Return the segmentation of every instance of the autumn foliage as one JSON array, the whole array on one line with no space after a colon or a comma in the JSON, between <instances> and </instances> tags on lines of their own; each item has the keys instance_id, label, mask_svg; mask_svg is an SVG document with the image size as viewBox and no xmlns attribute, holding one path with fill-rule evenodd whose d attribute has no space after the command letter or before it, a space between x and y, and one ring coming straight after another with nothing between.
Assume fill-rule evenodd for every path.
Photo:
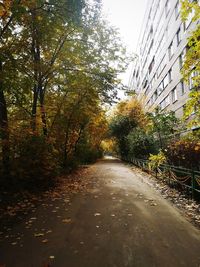
<instances>
[{"instance_id":1,"label":"autumn foliage","mask_svg":"<svg viewBox=\"0 0 200 267\"><path fill-rule=\"evenodd\" d=\"M0 2L0 135L0 172L1 176L0 183L9 187L11 183L18 186L23 185L29 188L33 185L42 186L53 181L53 177L64 170L69 171L78 165L94 161L102 155L101 143L107 130L106 116L102 104L111 103L116 95L116 90L121 87L117 74L125 70L127 61L124 49L115 30L102 19L101 12L101 3L97 1L77 0L73 1L63 0L43 1L45 0L21 1L11 1L5 0Z\"/></svg>"},{"instance_id":2,"label":"autumn foliage","mask_svg":"<svg viewBox=\"0 0 200 267\"><path fill-rule=\"evenodd\" d=\"M171 143L167 148L165 152L169 164L177 166L181 166L187 168L195 169L199 170L200 166L200 142L197 140L185 140L183 139L175 142L171 142Z\"/></svg>"}]
</instances>

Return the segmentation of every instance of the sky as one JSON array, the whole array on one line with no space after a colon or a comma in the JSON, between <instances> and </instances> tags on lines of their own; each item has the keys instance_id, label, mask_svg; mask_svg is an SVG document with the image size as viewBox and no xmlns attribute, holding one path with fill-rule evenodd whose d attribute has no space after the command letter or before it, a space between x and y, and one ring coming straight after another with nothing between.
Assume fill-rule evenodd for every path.
<instances>
[{"instance_id":1,"label":"sky","mask_svg":"<svg viewBox=\"0 0 200 267\"><path fill-rule=\"evenodd\" d=\"M129 52L136 53L137 44L145 12L147 3L148 0L103 0L103 11L106 16L107 20L114 26L118 28L121 35L122 39L127 47ZM130 77L131 72L129 67L126 74L122 76L123 83L127 85Z\"/></svg>"}]
</instances>

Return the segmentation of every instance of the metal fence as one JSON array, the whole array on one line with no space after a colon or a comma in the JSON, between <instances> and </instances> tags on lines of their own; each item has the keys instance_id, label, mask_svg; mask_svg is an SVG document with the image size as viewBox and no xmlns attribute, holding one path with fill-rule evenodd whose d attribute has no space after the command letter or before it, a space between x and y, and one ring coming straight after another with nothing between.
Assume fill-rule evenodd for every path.
<instances>
[{"instance_id":1,"label":"metal fence","mask_svg":"<svg viewBox=\"0 0 200 267\"><path fill-rule=\"evenodd\" d=\"M162 164L157 167L152 168L149 160L145 160L133 158L123 158L123 160L132 163L136 166L149 173L153 174L156 178L161 179L168 183L171 186L178 187L178 189L185 189L189 195L190 193L193 199L196 196L200 197L200 171L197 171L180 167L164 164Z\"/></svg>"}]
</instances>

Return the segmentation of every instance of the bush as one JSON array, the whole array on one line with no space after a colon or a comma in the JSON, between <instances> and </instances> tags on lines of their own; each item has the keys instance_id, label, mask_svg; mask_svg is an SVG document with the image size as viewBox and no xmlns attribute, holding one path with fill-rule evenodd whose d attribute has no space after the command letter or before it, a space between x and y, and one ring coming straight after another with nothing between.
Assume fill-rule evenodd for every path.
<instances>
[{"instance_id":1,"label":"bush","mask_svg":"<svg viewBox=\"0 0 200 267\"><path fill-rule=\"evenodd\" d=\"M154 139L152 135L148 135L144 130L140 128L136 128L129 134L127 138L128 142L129 150L129 154L130 156L143 159L144 158L148 158L149 154L158 152L157 151L157 150Z\"/></svg>"},{"instance_id":2,"label":"bush","mask_svg":"<svg viewBox=\"0 0 200 267\"><path fill-rule=\"evenodd\" d=\"M191 168L193 169L200 170L200 141L198 140L180 140L178 141L172 142L167 148L165 152L168 162L173 165L180 166L187 168Z\"/></svg>"},{"instance_id":3,"label":"bush","mask_svg":"<svg viewBox=\"0 0 200 267\"><path fill-rule=\"evenodd\" d=\"M15 148L16 152L13 158L12 171L11 173L13 178L14 178L15 184L19 184L23 185L28 188L34 188L41 189L53 183L53 178L54 178L56 174L57 162L54 156L51 144L47 142L43 136L35 135L27 135L16 144L15 143Z\"/></svg>"},{"instance_id":4,"label":"bush","mask_svg":"<svg viewBox=\"0 0 200 267\"><path fill-rule=\"evenodd\" d=\"M155 169L161 165L162 164L166 163L166 158L163 152L161 151L156 155L151 154L149 158L149 165L150 169Z\"/></svg>"},{"instance_id":5,"label":"bush","mask_svg":"<svg viewBox=\"0 0 200 267\"><path fill-rule=\"evenodd\" d=\"M83 138L80 143L77 147L77 149L74 155L74 159L77 163L78 164L87 164L94 163L97 159L102 158L103 154L103 150L99 147L96 147L94 146L88 141L84 138Z\"/></svg>"}]
</instances>

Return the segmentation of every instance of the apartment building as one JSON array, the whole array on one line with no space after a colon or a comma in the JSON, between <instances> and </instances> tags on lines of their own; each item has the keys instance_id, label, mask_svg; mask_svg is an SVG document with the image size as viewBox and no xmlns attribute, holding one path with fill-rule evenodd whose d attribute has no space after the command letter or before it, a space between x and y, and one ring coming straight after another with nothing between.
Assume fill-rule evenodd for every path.
<instances>
[{"instance_id":1,"label":"apartment building","mask_svg":"<svg viewBox=\"0 0 200 267\"><path fill-rule=\"evenodd\" d=\"M189 84L183 82L180 71L182 67L187 47L187 39L191 32L195 28L196 23L192 22L192 13L187 21L183 23L180 16L180 0L150 0L148 3L138 44L138 57L134 60L133 72L130 79L130 88L136 90L136 92L146 94L146 102L148 106L159 106L163 110L174 110L178 118L183 115L184 106L188 98L188 94L193 87L192 78L190 80Z\"/></svg>"}]
</instances>

